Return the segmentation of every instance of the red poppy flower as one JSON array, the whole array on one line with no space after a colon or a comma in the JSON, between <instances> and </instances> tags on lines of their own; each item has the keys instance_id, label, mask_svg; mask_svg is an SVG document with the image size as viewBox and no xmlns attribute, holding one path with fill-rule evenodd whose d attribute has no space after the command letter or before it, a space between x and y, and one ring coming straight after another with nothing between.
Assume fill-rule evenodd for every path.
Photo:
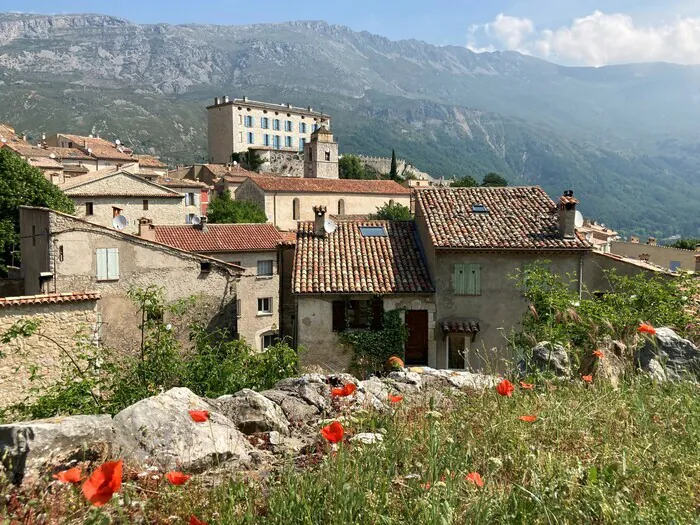
<instances>
[{"instance_id":1,"label":"red poppy flower","mask_svg":"<svg viewBox=\"0 0 700 525\"><path fill-rule=\"evenodd\" d=\"M205 410L189 410L189 414L193 421L199 423L206 422L209 418L209 412Z\"/></svg>"},{"instance_id":2,"label":"red poppy flower","mask_svg":"<svg viewBox=\"0 0 700 525\"><path fill-rule=\"evenodd\" d=\"M403 400L403 396L399 395L389 395L389 399L390 403L394 403L393 404L401 402Z\"/></svg>"},{"instance_id":3,"label":"red poppy flower","mask_svg":"<svg viewBox=\"0 0 700 525\"><path fill-rule=\"evenodd\" d=\"M588 383L592 383L593 377L592 375L583 375L582 378L582 380Z\"/></svg>"},{"instance_id":4,"label":"red poppy flower","mask_svg":"<svg viewBox=\"0 0 700 525\"><path fill-rule=\"evenodd\" d=\"M512 383L508 380L504 378L496 387L497 393L502 396L506 396L508 397L512 396L513 390L514 392L514 387Z\"/></svg>"},{"instance_id":5,"label":"red poppy flower","mask_svg":"<svg viewBox=\"0 0 700 525\"><path fill-rule=\"evenodd\" d=\"M605 358L604 357L604 353L603 352L599 350L595 350L594 352L593 350L593 355L598 358L601 359Z\"/></svg>"},{"instance_id":6,"label":"red poppy flower","mask_svg":"<svg viewBox=\"0 0 700 525\"><path fill-rule=\"evenodd\" d=\"M171 471L166 474L166 477L169 482L174 485L181 485L185 483L191 476L178 471Z\"/></svg>"},{"instance_id":7,"label":"red poppy flower","mask_svg":"<svg viewBox=\"0 0 700 525\"><path fill-rule=\"evenodd\" d=\"M430 482L426 482L426 483L420 485L421 488L425 490L429 490L431 488L431 484Z\"/></svg>"},{"instance_id":8,"label":"red poppy flower","mask_svg":"<svg viewBox=\"0 0 700 525\"><path fill-rule=\"evenodd\" d=\"M527 415L523 416L520 416L519 419L520 420L524 422L531 423L535 422L537 420L537 416L533 415Z\"/></svg>"},{"instance_id":9,"label":"red poppy flower","mask_svg":"<svg viewBox=\"0 0 700 525\"><path fill-rule=\"evenodd\" d=\"M483 487L484 483L479 473L477 472L471 472L465 476L465 480L469 481L473 483L477 486L479 487Z\"/></svg>"},{"instance_id":10,"label":"red poppy flower","mask_svg":"<svg viewBox=\"0 0 700 525\"><path fill-rule=\"evenodd\" d=\"M99 507L109 502L114 494L120 490L122 480L123 460L107 462L98 467L85 482L82 486L82 491L84 495L94 506Z\"/></svg>"},{"instance_id":11,"label":"red poppy flower","mask_svg":"<svg viewBox=\"0 0 700 525\"><path fill-rule=\"evenodd\" d=\"M208 524L200 520L193 515L191 515L189 523L189 525L206 525Z\"/></svg>"},{"instance_id":12,"label":"red poppy flower","mask_svg":"<svg viewBox=\"0 0 700 525\"><path fill-rule=\"evenodd\" d=\"M82 477L82 472L80 467L76 467L70 469L59 472L53 475L53 478L63 483L71 483L75 484L80 482Z\"/></svg>"},{"instance_id":13,"label":"red poppy flower","mask_svg":"<svg viewBox=\"0 0 700 525\"><path fill-rule=\"evenodd\" d=\"M357 387L354 383L348 383L342 387L336 388L331 389L331 397L346 397L351 395L355 392Z\"/></svg>"},{"instance_id":14,"label":"red poppy flower","mask_svg":"<svg viewBox=\"0 0 700 525\"><path fill-rule=\"evenodd\" d=\"M656 334L656 330L655 329L652 325L644 323L642 323L638 328L638 332L642 333L646 333L650 335L654 335Z\"/></svg>"},{"instance_id":15,"label":"red poppy flower","mask_svg":"<svg viewBox=\"0 0 700 525\"><path fill-rule=\"evenodd\" d=\"M535 386L534 384L526 383L522 381L520 381L520 385L522 389L527 390L534 390Z\"/></svg>"},{"instance_id":16,"label":"red poppy flower","mask_svg":"<svg viewBox=\"0 0 700 525\"><path fill-rule=\"evenodd\" d=\"M342 425L337 421L333 421L331 424L321 429L321 433L325 439L332 443L337 443L343 440L344 433L344 429Z\"/></svg>"}]
</instances>

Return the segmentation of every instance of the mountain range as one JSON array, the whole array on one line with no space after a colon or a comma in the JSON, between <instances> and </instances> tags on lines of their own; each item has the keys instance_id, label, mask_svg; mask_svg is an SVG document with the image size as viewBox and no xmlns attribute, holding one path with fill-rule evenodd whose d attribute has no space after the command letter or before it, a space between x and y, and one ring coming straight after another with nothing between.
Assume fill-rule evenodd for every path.
<instances>
[{"instance_id":1,"label":"mountain range","mask_svg":"<svg viewBox=\"0 0 700 525\"><path fill-rule=\"evenodd\" d=\"M206 160L206 106L222 95L314 107L332 115L334 132L343 153L389 156L392 151L434 177L482 176L491 171L503 174L513 184L539 184L554 197L571 188L580 200L582 212L626 234L652 235L661 238L677 235L700 237L700 67L658 63L589 68L564 67L513 52L474 53L464 47L439 47L415 40L397 41L323 22L297 22L238 26L141 24L103 15L52 15L0 14L0 119L36 140L44 132L100 133L104 137L118 138L145 153L156 154L173 165Z\"/></svg>"}]
</instances>

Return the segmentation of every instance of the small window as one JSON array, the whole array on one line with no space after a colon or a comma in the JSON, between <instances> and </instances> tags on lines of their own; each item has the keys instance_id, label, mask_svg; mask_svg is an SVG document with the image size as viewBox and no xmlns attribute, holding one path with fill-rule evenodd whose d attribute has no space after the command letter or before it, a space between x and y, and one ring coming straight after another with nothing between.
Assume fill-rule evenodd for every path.
<instances>
[{"instance_id":1,"label":"small window","mask_svg":"<svg viewBox=\"0 0 700 525\"><path fill-rule=\"evenodd\" d=\"M290 132L292 131L292 122L288 120L285 124L285 131Z\"/></svg>"},{"instance_id":2,"label":"small window","mask_svg":"<svg viewBox=\"0 0 700 525\"><path fill-rule=\"evenodd\" d=\"M254 144L254 135L252 132L248 132L247 135L247 140L248 144Z\"/></svg>"},{"instance_id":3,"label":"small window","mask_svg":"<svg viewBox=\"0 0 700 525\"><path fill-rule=\"evenodd\" d=\"M312 150L310 149L309 148L308 155L308 160L311 161L313 160Z\"/></svg>"},{"instance_id":4,"label":"small window","mask_svg":"<svg viewBox=\"0 0 700 525\"><path fill-rule=\"evenodd\" d=\"M36 226L34 225L32 225L32 245L35 246L36 246Z\"/></svg>"},{"instance_id":5,"label":"small window","mask_svg":"<svg viewBox=\"0 0 700 525\"><path fill-rule=\"evenodd\" d=\"M145 211L149 209L149 204L148 200L143 200L143 210Z\"/></svg>"},{"instance_id":6,"label":"small window","mask_svg":"<svg viewBox=\"0 0 700 525\"><path fill-rule=\"evenodd\" d=\"M119 253L117 248L101 248L96 250L96 276L98 281L117 280L119 279Z\"/></svg>"},{"instance_id":7,"label":"small window","mask_svg":"<svg viewBox=\"0 0 700 525\"><path fill-rule=\"evenodd\" d=\"M246 116L245 119L245 126L250 128L254 126L254 117L250 116Z\"/></svg>"},{"instance_id":8,"label":"small window","mask_svg":"<svg viewBox=\"0 0 700 525\"><path fill-rule=\"evenodd\" d=\"M63 245L60 245L59 248L59 261L62 262L64 261L64 249Z\"/></svg>"},{"instance_id":9,"label":"small window","mask_svg":"<svg viewBox=\"0 0 700 525\"><path fill-rule=\"evenodd\" d=\"M236 315L240 320L242 312L241 311L241 299L237 299L236 304Z\"/></svg>"},{"instance_id":10,"label":"small window","mask_svg":"<svg viewBox=\"0 0 700 525\"><path fill-rule=\"evenodd\" d=\"M360 226L359 229L363 237L387 237L387 232L383 226Z\"/></svg>"},{"instance_id":11,"label":"small window","mask_svg":"<svg viewBox=\"0 0 700 525\"><path fill-rule=\"evenodd\" d=\"M288 148L292 147L292 137L290 136L286 136L285 139L285 147L289 147Z\"/></svg>"},{"instance_id":12,"label":"small window","mask_svg":"<svg viewBox=\"0 0 700 525\"><path fill-rule=\"evenodd\" d=\"M294 197L293 202L293 220L299 220L300 218L300 206L299 199Z\"/></svg>"},{"instance_id":13,"label":"small window","mask_svg":"<svg viewBox=\"0 0 700 525\"><path fill-rule=\"evenodd\" d=\"M281 143L281 138L279 135L275 135L274 140L274 146L272 146L276 149L280 149Z\"/></svg>"},{"instance_id":14,"label":"small window","mask_svg":"<svg viewBox=\"0 0 700 525\"><path fill-rule=\"evenodd\" d=\"M472 207L472 212L475 213L488 213L488 209L485 205L481 204L473 204Z\"/></svg>"},{"instance_id":15,"label":"small window","mask_svg":"<svg viewBox=\"0 0 700 525\"><path fill-rule=\"evenodd\" d=\"M266 350L271 346L275 345L278 341L280 337L276 334L266 334L262 336L262 350Z\"/></svg>"},{"instance_id":16,"label":"small window","mask_svg":"<svg viewBox=\"0 0 700 525\"><path fill-rule=\"evenodd\" d=\"M273 124L273 129L276 130L280 130L280 120L278 119L274 119Z\"/></svg>"},{"instance_id":17,"label":"small window","mask_svg":"<svg viewBox=\"0 0 700 525\"><path fill-rule=\"evenodd\" d=\"M453 288L455 295L481 295L481 264L454 264L453 284Z\"/></svg>"},{"instance_id":18,"label":"small window","mask_svg":"<svg viewBox=\"0 0 700 525\"><path fill-rule=\"evenodd\" d=\"M86 202L85 205L85 215L88 216L93 216L94 214L94 210L93 203L91 202Z\"/></svg>"},{"instance_id":19,"label":"small window","mask_svg":"<svg viewBox=\"0 0 700 525\"><path fill-rule=\"evenodd\" d=\"M211 271L211 262L209 261L201 261L200 264L200 269L202 273L207 273Z\"/></svg>"},{"instance_id":20,"label":"small window","mask_svg":"<svg viewBox=\"0 0 700 525\"><path fill-rule=\"evenodd\" d=\"M264 129L268 129L269 127L269 120L267 117L263 117L261 120L261 128Z\"/></svg>"},{"instance_id":21,"label":"small window","mask_svg":"<svg viewBox=\"0 0 700 525\"><path fill-rule=\"evenodd\" d=\"M331 152L328 150L326 150L325 153L325 161L330 161L331 159Z\"/></svg>"},{"instance_id":22,"label":"small window","mask_svg":"<svg viewBox=\"0 0 700 525\"><path fill-rule=\"evenodd\" d=\"M270 147L270 136L269 134L265 134L264 137L264 146Z\"/></svg>"},{"instance_id":23,"label":"small window","mask_svg":"<svg viewBox=\"0 0 700 525\"><path fill-rule=\"evenodd\" d=\"M186 193L185 196L185 202L186 206L194 206L195 204L195 193Z\"/></svg>"},{"instance_id":24,"label":"small window","mask_svg":"<svg viewBox=\"0 0 700 525\"><path fill-rule=\"evenodd\" d=\"M306 123L302 122L300 122L299 125L299 132L303 134L305 134L307 131Z\"/></svg>"},{"instance_id":25,"label":"small window","mask_svg":"<svg viewBox=\"0 0 700 525\"><path fill-rule=\"evenodd\" d=\"M273 276L273 260L262 260L257 262L257 276Z\"/></svg>"},{"instance_id":26,"label":"small window","mask_svg":"<svg viewBox=\"0 0 700 525\"><path fill-rule=\"evenodd\" d=\"M299 150L301 153L304 149L305 144L306 140L305 138L300 138L299 141Z\"/></svg>"},{"instance_id":27,"label":"small window","mask_svg":"<svg viewBox=\"0 0 700 525\"><path fill-rule=\"evenodd\" d=\"M345 203L344 199L340 199L338 202L338 215L345 215Z\"/></svg>"},{"instance_id":28,"label":"small window","mask_svg":"<svg viewBox=\"0 0 700 525\"><path fill-rule=\"evenodd\" d=\"M117 207L113 207L113 218L118 217L116 216L120 215L123 210L122 209Z\"/></svg>"},{"instance_id":29,"label":"small window","mask_svg":"<svg viewBox=\"0 0 700 525\"><path fill-rule=\"evenodd\" d=\"M258 301L258 315L271 314L272 312L272 300L271 296L266 298L258 298L257 303Z\"/></svg>"}]
</instances>

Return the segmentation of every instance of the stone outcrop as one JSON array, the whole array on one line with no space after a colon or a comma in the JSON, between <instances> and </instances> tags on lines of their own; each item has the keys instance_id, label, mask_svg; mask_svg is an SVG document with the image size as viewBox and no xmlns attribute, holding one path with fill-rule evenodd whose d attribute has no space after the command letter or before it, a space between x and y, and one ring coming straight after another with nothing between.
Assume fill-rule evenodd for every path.
<instances>
[{"instance_id":1,"label":"stone outcrop","mask_svg":"<svg viewBox=\"0 0 700 525\"><path fill-rule=\"evenodd\" d=\"M185 388L173 388L165 393L139 401L116 415L113 422L116 435L116 442L124 459L142 465L156 465L163 470L178 469L194 472L201 472L212 466L233 461L244 463L250 460L251 447L245 437L238 429L235 423L223 414L214 406ZM189 410L208 410L210 419L203 423L194 422L189 414Z\"/></svg>"},{"instance_id":2,"label":"stone outcrop","mask_svg":"<svg viewBox=\"0 0 700 525\"><path fill-rule=\"evenodd\" d=\"M112 451L114 438L111 415L84 416L79 415L0 425L0 456L7 478L13 483L17 484L36 481L44 472L50 472L55 467L61 465L69 465L73 462L92 462L109 455Z\"/></svg>"},{"instance_id":3,"label":"stone outcrop","mask_svg":"<svg viewBox=\"0 0 700 525\"><path fill-rule=\"evenodd\" d=\"M250 389L245 389L233 395L222 396L211 402L223 414L235 423L240 431L246 434L251 434L276 431L284 435L289 434L289 423L281 407L264 396Z\"/></svg>"},{"instance_id":4,"label":"stone outcrop","mask_svg":"<svg viewBox=\"0 0 700 525\"><path fill-rule=\"evenodd\" d=\"M532 348L530 356L525 358L519 362L518 367L521 374L526 374L533 369L552 372L558 377L571 377L571 367L569 357L565 348L561 345L543 341Z\"/></svg>"},{"instance_id":5,"label":"stone outcrop","mask_svg":"<svg viewBox=\"0 0 700 525\"><path fill-rule=\"evenodd\" d=\"M649 373L653 379L660 381L700 380L700 350L690 341L682 338L669 328L656 328L656 335L648 339L645 344L635 355L635 363L637 367Z\"/></svg>"}]
</instances>

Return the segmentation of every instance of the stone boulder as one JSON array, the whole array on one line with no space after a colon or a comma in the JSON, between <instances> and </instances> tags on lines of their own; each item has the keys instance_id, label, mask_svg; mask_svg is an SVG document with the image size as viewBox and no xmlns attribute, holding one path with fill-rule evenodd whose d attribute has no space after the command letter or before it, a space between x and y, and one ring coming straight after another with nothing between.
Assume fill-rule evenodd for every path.
<instances>
[{"instance_id":1,"label":"stone boulder","mask_svg":"<svg viewBox=\"0 0 700 525\"><path fill-rule=\"evenodd\" d=\"M112 419L110 415L78 416L61 417L0 425L0 458L6 475L10 482L17 484L24 482L33 483L46 474L57 471L57 467L73 466L80 462L99 462L111 455L114 441Z\"/></svg>"},{"instance_id":2,"label":"stone boulder","mask_svg":"<svg viewBox=\"0 0 700 525\"><path fill-rule=\"evenodd\" d=\"M118 413L113 420L116 441L124 458L134 463L159 467L163 470L179 469L198 473L226 462L246 463L250 461L251 446L234 422L221 413L218 408L196 395L187 388L174 388L164 393L142 400ZM202 423L195 423L189 414L190 410L209 410L209 420Z\"/></svg>"},{"instance_id":3,"label":"stone boulder","mask_svg":"<svg viewBox=\"0 0 700 525\"><path fill-rule=\"evenodd\" d=\"M467 371L436 369L427 367L412 367L407 370L420 375L423 387L439 389L447 388L468 389L480 389L489 388L495 386L499 381L496 377Z\"/></svg>"},{"instance_id":4,"label":"stone boulder","mask_svg":"<svg viewBox=\"0 0 700 525\"><path fill-rule=\"evenodd\" d=\"M222 396L210 402L223 414L235 423L240 431L246 434L250 434L274 431L284 435L289 435L289 422L280 406L261 394L249 389L244 389L233 395Z\"/></svg>"},{"instance_id":5,"label":"stone boulder","mask_svg":"<svg viewBox=\"0 0 700 525\"><path fill-rule=\"evenodd\" d=\"M390 386L402 393L408 393L421 391L422 385L422 380L421 375L415 372L392 372L387 375L386 381Z\"/></svg>"},{"instance_id":6,"label":"stone boulder","mask_svg":"<svg viewBox=\"0 0 700 525\"><path fill-rule=\"evenodd\" d=\"M548 371L552 372L558 377L570 377L572 373L569 357L566 350L563 346L545 341L537 344L531 351L531 355L525 358L518 363L518 368L521 374L525 375L534 368L541 371Z\"/></svg>"},{"instance_id":7,"label":"stone boulder","mask_svg":"<svg viewBox=\"0 0 700 525\"><path fill-rule=\"evenodd\" d=\"M330 395L331 387L329 383L329 377L318 374L309 374L299 377L285 379L279 382L271 389L260 393L265 397L280 406L286 417L291 422L300 422L305 423L320 417L330 409Z\"/></svg>"},{"instance_id":8,"label":"stone boulder","mask_svg":"<svg viewBox=\"0 0 700 525\"><path fill-rule=\"evenodd\" d=\"M646 340L645 345L635 353L635 365L640 369L649 373L653 379L661 381L680 381L685 379L700 380L700 350L690 341L682 338L669 328L656 328L656 336Z\"/></svg>"}]
</instances>

